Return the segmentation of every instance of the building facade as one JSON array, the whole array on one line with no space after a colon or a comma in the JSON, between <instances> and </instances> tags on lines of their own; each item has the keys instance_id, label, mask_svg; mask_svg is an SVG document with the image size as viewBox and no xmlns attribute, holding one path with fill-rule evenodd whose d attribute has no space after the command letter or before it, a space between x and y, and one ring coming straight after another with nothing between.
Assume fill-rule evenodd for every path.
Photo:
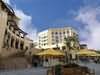
<instances>
[{"instance_id":1,"label":"building facade","mask_svg":"<svg viewBox=\"0 0 100 75\"><path fill-rule=\"evenodd\" d=\"M80 49L88 49L87 44L80 44Z\"/></svg>"},{"instance_id":2,"label":"building facade","mask_svg":"<svg viewBox=\"0 0 100 75\"><path fill-rule=\"evenodd\" d=\"M26 37L27 33L22 30L18 27L19 23L19 19L20 20L15 14L14 10L8 5L1 0L0 1L0 56L8 56L18 52L30 49L31 45L31 44L34 42Z\"/></svg>"},{"instance_id":3,"label":"building facade","mask_svg":"<svg viewBox=\"0 0 100 75\"><path fill-rule=\"evenodd\" d=\"M64 44L65 39L64 38L68 36L78 35L78 34L73 28L69 27L65 27L63 28L53 28L43 31L38 34L39 40L38 47L43 49L52 48L57 48L57 47L61 49L65 46L65 42Z\"/></svg>"}]
</instances>

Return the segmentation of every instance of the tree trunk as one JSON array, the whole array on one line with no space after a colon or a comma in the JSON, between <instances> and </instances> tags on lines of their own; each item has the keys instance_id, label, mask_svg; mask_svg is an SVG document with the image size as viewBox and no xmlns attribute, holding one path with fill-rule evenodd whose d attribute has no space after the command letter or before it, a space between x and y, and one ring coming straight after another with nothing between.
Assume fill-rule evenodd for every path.
<instances>
[{"instance_id":1,"label":"tree trunk","mask_svg":"<svg viewBox=\"0 0 100 75\"><path fill-rule=\"evenodd\" d=\"M70 63L70 52L69 48L66 48L65 55L65 63L68 64Z\"/></svg>"}]
</instances>

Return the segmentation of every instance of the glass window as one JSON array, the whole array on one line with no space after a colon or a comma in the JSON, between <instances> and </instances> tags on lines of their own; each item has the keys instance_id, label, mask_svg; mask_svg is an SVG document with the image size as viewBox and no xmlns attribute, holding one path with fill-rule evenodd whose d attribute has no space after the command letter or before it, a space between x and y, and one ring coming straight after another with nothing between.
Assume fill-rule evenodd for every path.
<instances>
[{"instance_id":1,"label":"glass window","mask_svg":"<svg viewBox=\"0 0 100 75\"><path fill-rule=\"evenodd\" d=\"M62 34L60 31L60 36Z\"/></svg>"},{"instance_id":2,"label":"glass window","mask_svg":"<svg viewBox=\"0 0 100 75\"><path fill-rule=\"evenodd\" d=\"M57 39L58 39L58 36L54 37Z\"/></svg>"},{"instance_id":3,"label":"glass window","mask_svg":"<svg viewBox=\"0 0 100 75\"><path fill-rule=\"evenodd\" d=\"M62 33L65 34L65 32Z\"/></svg>"},{"instance_id":4,"label":"glass window","mask_svg":"<svg viewBox=\"0 0 100 75\"><path fill-rule=\"evenodd\" d=\"M51 33L54 34L54 32Z\"/></svg>"},{"instance_id":5,"label":"glass window","mask_svg":"<svg viewBox=\"0 0 100 75\"><path fill-rule=\"evenodd\" d=\"M67 30L68 35L69 34L69 30Z\"/></svg>"},{"instance_id":6,"label":"glass window","mask_svg":"<svg viewBox=\"0 0 100 75\"><path fill-rule=\"evenodd\" d=\"M56 39L56 43L59 43L59 41L60 40Z\"/></svg>"},{"instance_id":7,"label":"glass window","mask_svg":"<svg viewBox=\"0 0 100 75\"><path fill-rule=\"evenodd\" d=\"M45 43L44 46L46 45Z\"/></svg>"},{"instance_id":8,"label":"glass window","mask_svg":"<svg viewBox=\"0 0 100 75\"><path fill-rule=\"evenodd\" d=\"M52 44L53 45L56 43L53 41Z\"/></svg>"},{"instance_id":9,"label":"glass window","mask_svg":"<svg viewBox=\"0 0 100 75\"><path fill-rule=\"evenodd\" d=\"M53 39L54 35L52 35L52 37Z\"/></svg>"},{"instance_id":10,"label":"glass window","mask_svg":"<svg viewBox=\"0 0 100 75\"><path fill-rule=\"evenodd\" d=\"M54 33L57 34L58 34L58 32Z\"/></svg>"}]
</instances>

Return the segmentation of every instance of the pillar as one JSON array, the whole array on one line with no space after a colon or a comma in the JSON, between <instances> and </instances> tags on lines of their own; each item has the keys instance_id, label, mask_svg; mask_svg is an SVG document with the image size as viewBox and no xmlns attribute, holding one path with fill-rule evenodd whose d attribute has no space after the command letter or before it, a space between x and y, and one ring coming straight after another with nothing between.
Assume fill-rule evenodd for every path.
<instances>
[{"instance_id":1,"label":"pillar","mask_svg":"<svg viewBox=\"0 0 100 75\"><path fill-rule=\"evenodd\" d=\"M19 41L18 44L18 49L20 49L20 45L21 41Z\"/></svg>"},{"instance_id":2,"label":"pillar","mask_svg":"<svg viewBox=\"0 0 100 75\"><path fill-rule=\"evenodd\" d=\"M15 42L16 42L14 38L13 47L14 49L15 47Z\"/></svg>"},{"instance_id":3,"label":"pillar","mask_svg":"<svg viewBox=\"0 0 100 75\"><path fill-rule=\"evenodd\" d=\"M7 34L4 35L3 44L4 49L5 48L7 43Z\"/></svg>"},{"instance_id":4,"label":"pillar","mask_svg":"<svg viewBox=\"0 0 100 75\"><path fill-rule=\"evenodd\" d=\"M9 39L8 45L9 43L9 48L11 48L11 36Z\"/></svg>"}]
</instances>

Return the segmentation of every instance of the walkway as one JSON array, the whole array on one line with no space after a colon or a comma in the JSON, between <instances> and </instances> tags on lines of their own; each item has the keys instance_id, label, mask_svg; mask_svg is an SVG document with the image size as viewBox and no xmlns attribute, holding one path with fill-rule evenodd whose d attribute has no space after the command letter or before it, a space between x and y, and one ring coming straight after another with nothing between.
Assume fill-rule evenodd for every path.
<instances>
[{"instance_id":1,"label":"walkway","mask_svg":"<svg viewBox=\"0 0 100 75\"><path fill-rule=\"evenodd\" d=\"M95 70L95 75L100 75L100 64L90 63L85 63L81 62L78 64L89 67L90 68Z\"/></svg>"},{"instance_id":2,"label":"walkway","mask_svg":"<svg viewBox=\"0 0 100 75\"><path fill-rule=\"evenodd\" d=\"M14 71L2 72L0 72L0 75L46 75L47 69L43 68L33 68L31 69L20 70Z\"/></svg>"}]
</instances>

